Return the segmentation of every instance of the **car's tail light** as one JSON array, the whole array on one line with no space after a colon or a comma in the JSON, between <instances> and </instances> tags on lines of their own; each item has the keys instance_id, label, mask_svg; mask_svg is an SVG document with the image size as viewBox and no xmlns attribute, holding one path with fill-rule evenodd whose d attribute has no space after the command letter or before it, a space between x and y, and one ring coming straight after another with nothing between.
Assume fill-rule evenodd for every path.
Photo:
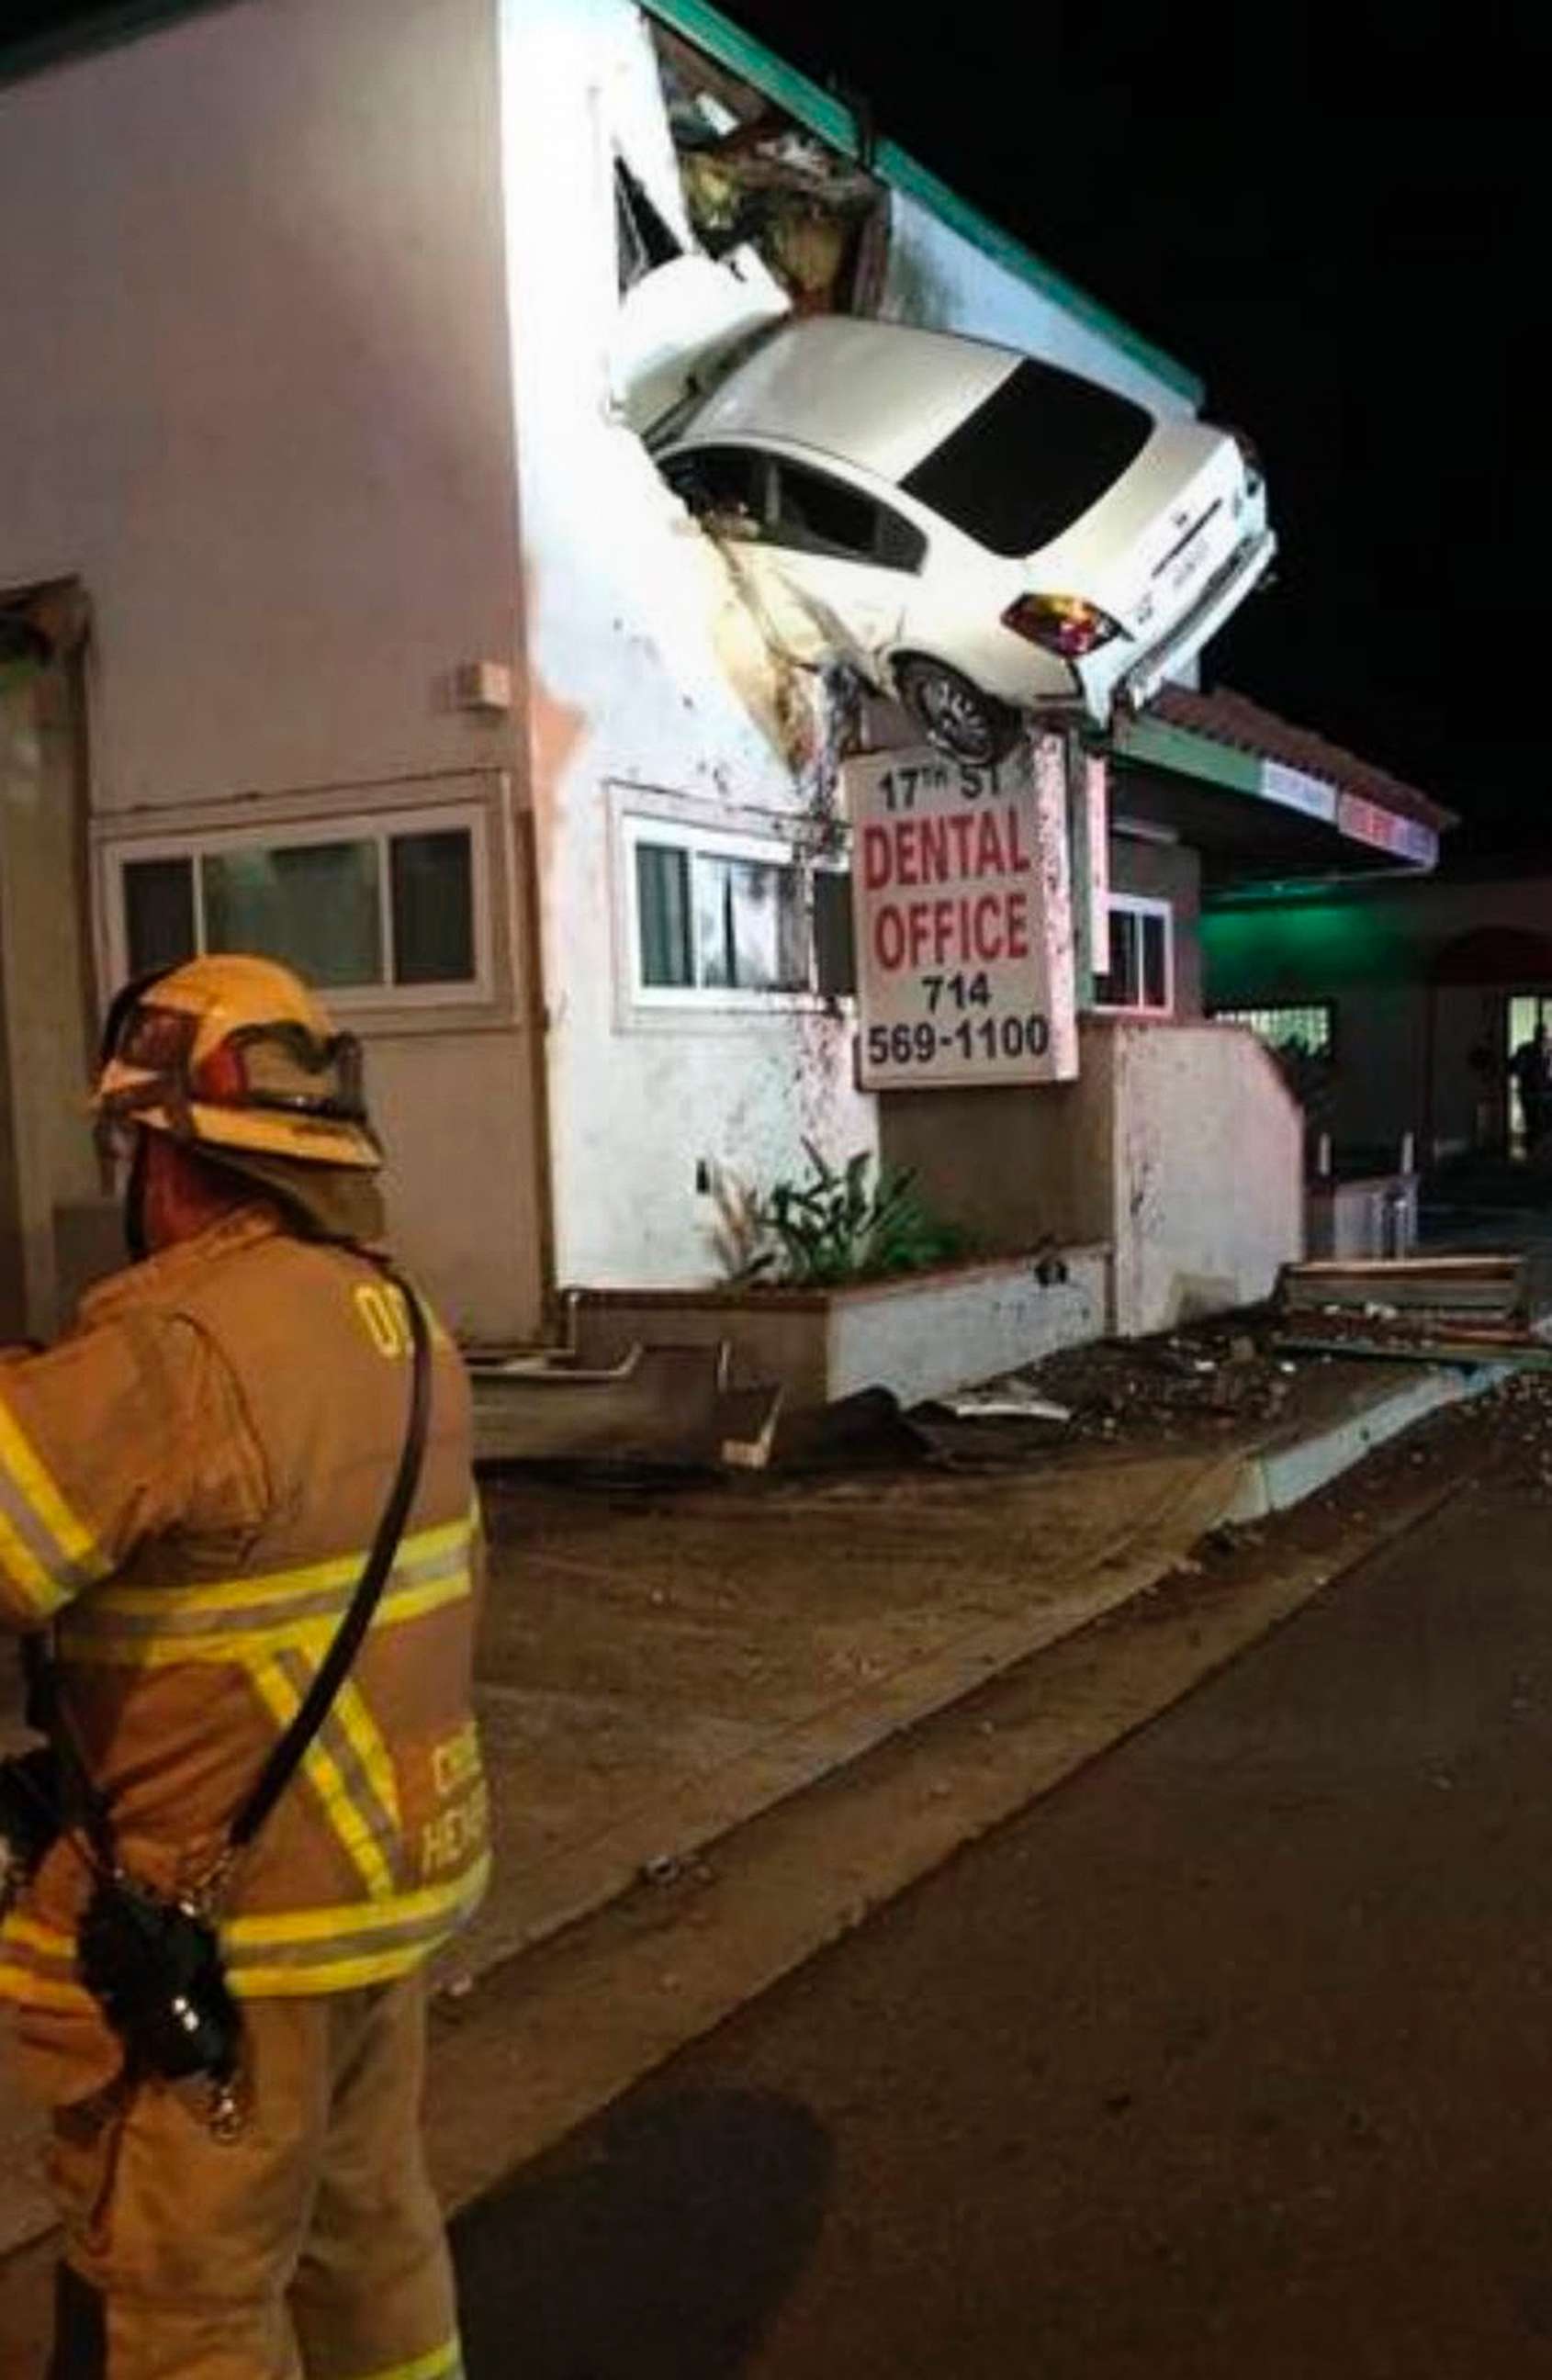
<instances>
[{"instance_id":1,"label":"car's tail light","mask_svg":"<svg viewBox=\"0 0 1552 2380\"><path fill-rule=\"evenodd\" d=\"M1084 657L1123 632L1119 623L1098 607L1079 597L1034 593L1020 596L1002 615L1003 625L1020 636L1067 660Z\"/></svg>"}]
</instances>

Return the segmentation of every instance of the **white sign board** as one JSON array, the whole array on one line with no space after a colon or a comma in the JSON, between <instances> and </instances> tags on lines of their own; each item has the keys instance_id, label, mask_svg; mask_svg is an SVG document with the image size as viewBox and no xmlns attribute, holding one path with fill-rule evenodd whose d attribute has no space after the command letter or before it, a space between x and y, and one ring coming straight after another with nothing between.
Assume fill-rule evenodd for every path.
<instances>
[{"instance_id":1,"label":"white sign board","mask_svg":"<svg viewBox=\"0 0 1552 2380\"><path fill-rule=\"evenodd\" d=\"M1335 822L1338 813L1338 799L1335 785L1276 760L1262 759L1260 770L1262 797L1327 822Z\"/></svg>"},{"instance_id":2,"label":"white sign board","mask_svg":"<svg viewBox=\"0 0 1552 2380\"><path fill-rule=\"evenodd\" d=\"M873 754L846 762L842 774L854 831L853 878L861 1026L858 1080L867 1089L1029 1084L1073 1078L1078 1072L1072 916L1068 872L1063 752L1059 741L1044 736L1032 750L1024 745L995 769L972 769L928 748Z\"/></svg>"},{"instance_id":3,"label":"white sign board","mask_svg":"<svg viewBox=\"0 0 1552 2380\"><path fill-rule=\"evenodd\" d=\"M1356 795L1342 794L1340 799L1337 815L1339 829L1343 835L1429 868L1437 863L1438 836L1430 827Z\"/></svg>"}]
</instances>

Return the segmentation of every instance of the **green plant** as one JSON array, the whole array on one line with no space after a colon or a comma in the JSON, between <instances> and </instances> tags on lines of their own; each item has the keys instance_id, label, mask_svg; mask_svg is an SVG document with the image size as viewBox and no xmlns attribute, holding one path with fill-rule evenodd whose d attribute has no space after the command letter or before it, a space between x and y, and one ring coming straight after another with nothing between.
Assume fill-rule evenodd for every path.
<instances>
[{"instance_id":1,"label":"green plant","mask_svg":"<svg viewBox=\"0 0 1552 2380\"><path fill-rule=\"evenodd\" d=\"M874 1160L867 1151L857 1152L840 1168L832 1167L812 1142L804 1141L811 1176L804 1181L782 1180L752 1208L752 1220L764 1242L742 1266L741 1278L769 1277L783 1287L822 1287L926 1269L964 1254L968 1245L964 1232L933 1216L918 1194L912 1171L880 1164L873 1177Z\"/></svg>"}]
</instances>

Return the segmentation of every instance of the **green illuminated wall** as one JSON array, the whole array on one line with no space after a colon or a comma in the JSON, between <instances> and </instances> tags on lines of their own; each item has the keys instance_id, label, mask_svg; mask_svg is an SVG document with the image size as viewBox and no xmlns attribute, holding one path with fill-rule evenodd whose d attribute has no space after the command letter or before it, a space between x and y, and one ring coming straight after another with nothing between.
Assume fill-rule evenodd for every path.
<instances>
[{"instance_id":1,"label":"green illuminated wall","mask_svg":"<svg viewBox=\"0 0 1552 2380\"><path fill-rule=\"evenodd\" d=\"M1420 976L1424 963L1423 941L1416 923L1387 901L1375 899L1313 901L1284 905L1256 905L1209 911L1201 920L1206 999L1208 1006L1244 1006L1266 1001L1332 997L1347 987L1400 983Z\"/></svg>"}]
</instances>

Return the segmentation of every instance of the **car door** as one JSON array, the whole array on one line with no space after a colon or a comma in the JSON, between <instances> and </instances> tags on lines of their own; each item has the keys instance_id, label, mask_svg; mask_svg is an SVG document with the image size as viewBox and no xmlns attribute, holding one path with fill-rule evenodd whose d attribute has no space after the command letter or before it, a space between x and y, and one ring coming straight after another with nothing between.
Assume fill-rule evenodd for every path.
<instances>
[{"instance_id":1,"label":"car door","mask_svg":"<svg viewBox=\"0 0 1552 2380\"><path fill-rule=\"evenodd\" d=\"M777 455L771 457L763 548L770 566L801 600L802 614L784 638L794 657L815 665L832 655L847 660L872 679L881 675L881 656L898 640L913 577L926 560L927 540L914 524L862 490L830 473Z\"/></svg>"}]
</instances>

